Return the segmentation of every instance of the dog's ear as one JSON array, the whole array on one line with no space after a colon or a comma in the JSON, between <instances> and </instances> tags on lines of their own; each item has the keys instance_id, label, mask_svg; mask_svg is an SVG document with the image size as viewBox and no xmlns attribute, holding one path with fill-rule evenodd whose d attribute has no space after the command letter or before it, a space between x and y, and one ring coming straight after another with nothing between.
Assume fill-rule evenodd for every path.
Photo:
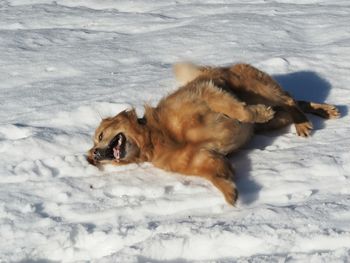
<instances>
[{"instance_id":1,"label":"dog's ear","mask_svg":"<svg viewBox=\"0 0 350 263\"><path fill-rule=\"evenodd\" d=\"M182 63L177 63L173 65L173 71L175 75L176 80L182 85L184 85L198 77L202 73L203 69L203 67L195 65L195 64L187 62L180 62Z\"/></svg>"},{"instance_id":2,"label":"dog's ear","mask_svg":"<svg viewBox=\"0 0 350 263\"><path fill-rule=\"evenodd\" d=\"M137 114L135 108L130 108L132 109L128 109L123 112L123 114L125 114L128 118L130 120L137 120Z\"/></svg>"}]
</instances>

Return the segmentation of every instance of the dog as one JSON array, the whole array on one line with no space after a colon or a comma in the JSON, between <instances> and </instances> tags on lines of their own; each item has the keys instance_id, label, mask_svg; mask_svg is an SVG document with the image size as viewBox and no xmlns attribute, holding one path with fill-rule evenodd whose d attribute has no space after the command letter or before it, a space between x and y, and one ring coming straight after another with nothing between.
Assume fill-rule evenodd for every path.
<instances>
[{"instance_id":1,"label":"dog","mask_svg":"<svg viewBox=\"0 0 350 263\"><path fill-rule=\"evenodd\" d=\"M313 126L304 113L311 113L327 119L340 117L338 109L333 105L302 101L296 101L269 75L248 64L238 64L227 67L219 67L199 66L189 63L179 63L174 65L174 71L176 78L182 85L179 89L162 99L155 108L146 104L144 116L139 118L134 109L124 111L113 117L103 119L95 132L94 139L94 145L88 152L87 158L90 163L99 167L105 164L119 165L133 163L150 162L155 166L162 169L187 175L199 176L207 179L222 192L227 202L231 205L235 205L238 195L237 187L234 182L234 171L227 158L228 154L236 151L249 141L254 132L268 131L281 128L293 123L299 136L309 136Z\"/></svg>"}]
</instances>

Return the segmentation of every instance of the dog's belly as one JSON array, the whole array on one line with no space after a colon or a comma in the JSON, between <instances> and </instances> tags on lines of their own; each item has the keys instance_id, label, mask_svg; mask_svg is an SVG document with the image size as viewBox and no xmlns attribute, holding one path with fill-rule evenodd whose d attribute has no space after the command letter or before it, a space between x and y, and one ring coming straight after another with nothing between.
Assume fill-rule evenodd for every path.
<instances>
[{"instance_id":1,"label":"dog's belly","mask_svg":"<svg viewBox=\"0 0 350 263\"><path fill-rule=\"evenodd\" d=\"M227 154L239 148L249 140L253 132L253 124L249 123L242 123L229 117L222 113L212 111L204 102L198 101L194 101L190 102L182 102L180 107L162 107L160 119L162 120L166 129L174 140L179 143L188 143L200 145L204 148L218 152L223 154Z\"/></svg>"}]
</instances>

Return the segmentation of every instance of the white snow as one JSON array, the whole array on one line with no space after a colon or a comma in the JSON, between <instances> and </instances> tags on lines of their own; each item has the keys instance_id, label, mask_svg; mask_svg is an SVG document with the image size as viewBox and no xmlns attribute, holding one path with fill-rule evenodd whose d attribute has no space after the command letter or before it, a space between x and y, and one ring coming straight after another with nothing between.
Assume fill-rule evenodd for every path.
<instances>
[{"instance_id":1,"label":"white snow","mask_svg":"<svg viewBox=\"0 0 350 263\"><path fill-rule=\"evenodd\" d=\"M350 70L350 2L346 0L251 0L247 1L145 0L121 1L105 0L0 0L0 262L66 262L77 261L110 262L344 262L350 261L350 120L347 112L350 99L349 74ZM236 207L229 207L216 189L204 180L161 171L148 164L111 167L102 172L87 163L84 155L92 144L92 135L101 118L115 114L129 107L135 107L142 116L144 102L153 104L177 87L171 71L171 63L188 60L203 64L224 65L235 62L248 62L271 74L298 98L338 104L343 117L336 120L324 121L312 116L315 130L310 139L297 138L292 127L280 132L257 136L241 151L230 158L236 170L240 198Z\"/></svg>"}]
</instances>

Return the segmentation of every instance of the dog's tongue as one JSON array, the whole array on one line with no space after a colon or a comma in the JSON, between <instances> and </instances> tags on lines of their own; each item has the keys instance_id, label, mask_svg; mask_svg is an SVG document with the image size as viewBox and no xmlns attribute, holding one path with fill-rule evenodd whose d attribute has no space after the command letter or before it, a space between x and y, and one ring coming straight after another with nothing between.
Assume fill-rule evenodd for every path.
<instances>
[{"instance_id":1,"label":"dog's tongue","mask_svg":"<svg viewBox=\"0 0 350 263\"><path fill-rule=\"evenodd\" d=\"M121 150L120 149L123 142L123 138L120 134L117 144L117 146L113 148L113 154L116 160L119 161L120 157Z\"/></svg>"},{"instance_id":2,"label":"dog's tongue","mask_svg":"<svg viewBox=\"0 0 350 263\"><path fill-rule=\"evenodd\" d=\"M114 149L113 147L113 154L116 160L119 160L120 158L120 151L119 147L115 147Z\"/></svg>"}]
</instances>

